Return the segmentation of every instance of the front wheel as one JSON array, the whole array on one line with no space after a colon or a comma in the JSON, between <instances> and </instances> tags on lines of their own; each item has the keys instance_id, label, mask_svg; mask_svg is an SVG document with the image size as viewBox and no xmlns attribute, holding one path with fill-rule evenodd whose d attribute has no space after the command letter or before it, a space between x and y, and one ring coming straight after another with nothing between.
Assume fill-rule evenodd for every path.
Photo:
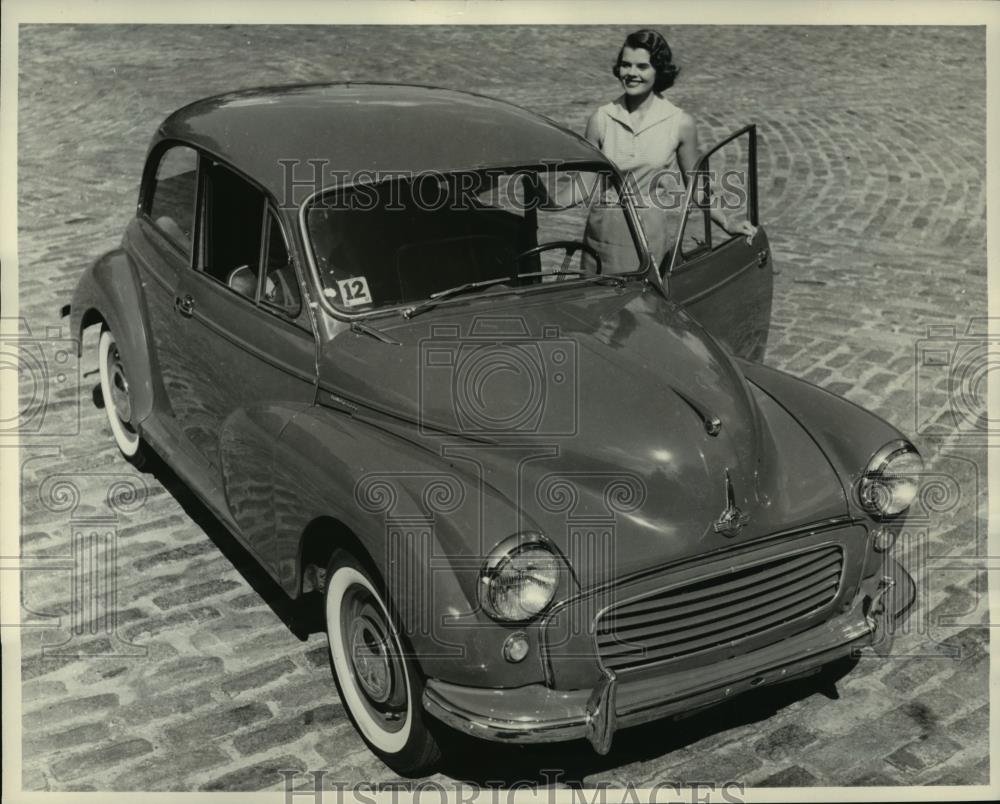
<instances>
[{"instance_id":1,"label":"front wheel","mask_svg":"<svg viewBox=\"0 0 1000 804\"><path fill-rule=\"evenodd\" d=\"M147 461L149 454L148 448L131 422L133 401L130 389L127 369L116 340L110 329L104 328L101 333L98 348L100 384L104 406L115 442L123 455L137 467L142 467Z\"/></svg>"},{"instance_id":2,"label":"front wheel","mask_svg":"<svg viewBox=\"0 0 1000 804\"><path fill-rule=\"evenodd\" d=\"M355 727L372 750L391 768L402 775L420 775L432 769L441 757L440 747L425 722L421 705L423 681L416 663L404 653L401 640L386 603L381 583L350 553L338 549L330 560L326 575L325 604L326 628L335 680L343 703Z\"/></svg>"}]
</instances>

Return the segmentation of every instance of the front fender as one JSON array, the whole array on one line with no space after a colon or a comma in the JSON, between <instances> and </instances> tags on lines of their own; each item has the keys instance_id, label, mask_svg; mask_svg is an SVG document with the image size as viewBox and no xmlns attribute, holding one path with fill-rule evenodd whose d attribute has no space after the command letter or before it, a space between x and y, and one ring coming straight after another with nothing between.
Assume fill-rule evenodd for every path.
<instances>
[{"instance_id":1,"label":"front fender","mask_svg":"<svg viewBox=\"0 0 1000 804\"><path fill-rule=\"evenodd\" d=\"M282 433L275 456L274 497L281 584L293 595L297 594L302 570L300 541L308 526L319 520L334 520L355 535L383 578L403 629L426 675L471 685L512 686L534 683L544 678L534 630L496 624L480 610L476 587L482 562L489 549L512 533L505 524L517 521L514 504L464 469L460 464L343 412L316 405L296 415ZM536 660L510 665L501 658L504 639L517 630L528 630ZM331 540L339 530L331 528Z\"/></svg>"},{"instance_id":2,"label":"front fender","mask_svg":"<svg viewBox=\"0 0 1000 804\"><path fill-rule=\"evenodd\" d=\"M139 424L149 416L153 408L154 393L153 378L154 357L151 351L145 304L136 269L124 251L119 248L105 254L88 267L79 280L73 295L70 308L71 335L77 340L78 353L82 353L83 329L102 320L112 330L129 371L130 390L134 424Z\"/></svg>"},{"instance_id":3,"label":"front fender","mask_svg":"<svg viewBox=\"0 0 1000 804\"><path fill-rule=\"evenodd\" d=\"M869 518L857 499L854 487L874 453L887 443L898 439L909 440L900 431L873 413L824 389L780 371L755 363L739 360L739 364L748 380L758 387L791 415L813 439L828 458L842 484L852 512L857 517Z\"/></svg>"}]
</instances>

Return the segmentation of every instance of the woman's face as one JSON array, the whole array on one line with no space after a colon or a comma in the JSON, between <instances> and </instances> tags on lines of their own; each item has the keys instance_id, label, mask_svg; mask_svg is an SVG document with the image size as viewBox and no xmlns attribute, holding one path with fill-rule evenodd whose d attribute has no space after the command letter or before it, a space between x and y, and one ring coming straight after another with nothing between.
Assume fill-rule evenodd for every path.
<instances>
[{"instance_id":1,"label":"woman's face","mask_svg":"<svg viewBox=\"0 0 1000 804\"><path fill-rule=\"evenodd\" d=\"M649 52L643 48L633 48L626 46L623 50L619 61L618 74L625 93L632 96L643 96L653 91L656 76L655 70L651 64Z\"/></svg>"}]
</instances>

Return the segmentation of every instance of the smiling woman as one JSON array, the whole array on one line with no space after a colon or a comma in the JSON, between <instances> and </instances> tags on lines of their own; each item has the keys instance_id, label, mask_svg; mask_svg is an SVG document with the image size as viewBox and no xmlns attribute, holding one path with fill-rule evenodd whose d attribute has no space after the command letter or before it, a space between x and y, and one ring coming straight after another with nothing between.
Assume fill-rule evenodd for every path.
<instances>
[{"instance_id":1,"label":"smiling woman","mask_svg":"<svg viewBox=\"0 0 1000 804\"><path fill-rule=\"evenodd\" d=\"M684 197L675 192L679 185L684 184L699 155L695 123L691 115L677 107L662 94L673 85L680 70L664 37L656 31L645 29L631 33L622 45L612 71L621 84L624 94L597 109L588 121L585 136L624 172L639 209L652 253L662 267L673 238L677 236L675 217L680 205L670 200ZM588 226L586 239L602 256L606 262L614 262L621 251L629 248L629 235L616 217L601 213L592 215ZM731 222L720 210L712 210L711 218L726 234L746 234L749 243L757 229L748 221Z\"/></svg>"}]
</instances>

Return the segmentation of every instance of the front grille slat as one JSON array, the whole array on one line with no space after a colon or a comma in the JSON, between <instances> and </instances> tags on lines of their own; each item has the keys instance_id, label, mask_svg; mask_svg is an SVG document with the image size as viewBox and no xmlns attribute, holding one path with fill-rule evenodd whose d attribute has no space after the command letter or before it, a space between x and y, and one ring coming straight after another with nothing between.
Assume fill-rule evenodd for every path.
<instances>
[{"instance_id":1,"label":"front grille slat","mask_svg":"<svg viewBox=\"0 0 1000 804\"><path fill-rule=\"evenodd\" d=\"M740 631L747 631L746 624L752 622L753 628L750 632L757 630L759 626L768 624L772 618L780 618L788 613L783 609L780 611L762 615L759 611L749 611L739 617L691 625L683 632L657 633L649 640L631 639L627 644L612 638L602 638L601 644L609 654L634 652L642 649L644 644L654 643L659 648L682 644L686 645L692 640L702 638L711 634L720 634L720 641L729 641L725 634ZM792 611L801 612L804 604L813 602L813 598L826 596L833 587L833 582L827 587L815 588L810 598L796 600L796 604Z\"/></svg>"},{"instance_id":2,"label":"front grille slat","mask_svg":"<svg viewBox=\"0 0 1000 804\"><path fill-rule=\"evenodd\" d=\"M839 576L839 567L828 567L788 586L783 586L763 595L745 597L729 605L710 609L704 607L699 611L688 616L668 616L647 624L630 624L624 627L614 623L603 626L599 631L599 637L603 639L604 634L632 640L680 631L719 620L735 618L740 619L760 608L817 588L821 588L829 584L835 584Z\"/></svg>"},{"instance_id":3,"label":"front grille slat","mask_svg":"<svg viewBox=\"0 0 1000 804\"><path fill-rule=\"evenodd\" d=\"M706 637L681 643L673 643L653 649L648 648L644 650L640 648L608 656L605 662L612 670L631 665L634 658L640 659L642 664L682 655L680 649L686 654L707 648L732 642L766 629L789 619L786 612L782 612L757 621L755 629L749 631L742 626L724 631L717 631ZM797 617L817 607L828 593L822 592L809 599L807 606L802 610L795 613ZM625 658L624 664L615 662Z\"/></svg>"},{"instance_id":4,"label":"front grille slat","mask_svg":"<svg viewBox=\"0 0 1000 804\"><path fill-rule=\"evenodd\" d=\"M616 608L613 617L620 618L663 609L665 605L676 606L708 600L715 600L721 595L775 581L780 582L783 577L809 571L814 565L832 557L828 555L817 556L810 553L785 562L769 562L758 568L750 568L727 573L677 588L672 588Z\"/></svg>"},{"instance_id":5,"label":"front grille slat","mask_svg":"<svg viewBox=\"0 0 1000 804\"><path fill-rule=\"evenodd\" d=\"M638 611L627 614L616 613L602 618L602 624L610 629L621 630L650 623L654 618L673 619L704 612L708 604L705 600L678 606L675 599L662 594L657 596L658 604L655 608L647 605ZM813 562L800 569L782 576L780 586L784 588L806 582L832 570L839 573L840 561L835 555ZM759 585L752 579L736 591L710 597L711 605L716 609L742 601L758 599L760 594Z\"/></svg>"},{"instance_id":6,"label":"front grille slat","mask_svg":"<svg viewBox=\"0 0 1000 804\"><path fill-rule=\"evenodd\" d=\"M733 643L821 609L836 598L843 570L843 553L839 545L827 545L803 554L788 556L670 588L660 593L610 607L598 618L596 638L599 656L606 667L617 670L633 668Z\"/></svg>"}]
</instances>

